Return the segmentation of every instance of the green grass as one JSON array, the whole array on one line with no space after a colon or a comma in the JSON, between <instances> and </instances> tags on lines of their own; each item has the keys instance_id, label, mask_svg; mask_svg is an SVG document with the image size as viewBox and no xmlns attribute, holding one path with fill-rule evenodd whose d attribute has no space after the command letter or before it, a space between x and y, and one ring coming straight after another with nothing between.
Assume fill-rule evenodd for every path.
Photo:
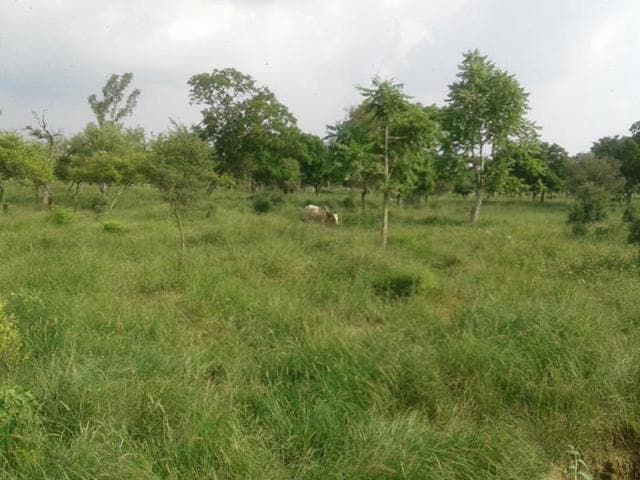
<instances>
[{"instance_id":1,"label":"green grass","mask_svg":"<svg viewBox=\"0 0 640 480\"><path fill-rule=\"evenodd\" d=\"M250 194L224 190L202 199L185 217L188 250L182 256L172 214L151 188L140 187L123 195L113 212L96 212L89 201L96 194L88 187L75 205L60 184L56 191L69 222L55 220L57 214L36 209L29 188L12 185L7 196L12 208L0 217L0 297L22 336L23 358L0 373L0 387L7 400L0 408L0 479L543 479L554 466L569 466L568 444L575 446L594 470L610 455L622 455L640 446L640 289L637 247L628 245L620 211L611 212L608 223L582 237L573 237L566 223L569 201L555 198L542 205L523 199L496 199L487 204L476 227L467 226L469 202L455 197L436 198L427 206L391 209L389 246L383 251L379 241L379 199L372 195L365 215L349 203L339 207L350 192L291 194L265 213L256 214ZM301 222L305 200L337 207L343 225L331 229ZM14 419L10 436L2 431L3 419Z\"/></svg>"}]
</instances>

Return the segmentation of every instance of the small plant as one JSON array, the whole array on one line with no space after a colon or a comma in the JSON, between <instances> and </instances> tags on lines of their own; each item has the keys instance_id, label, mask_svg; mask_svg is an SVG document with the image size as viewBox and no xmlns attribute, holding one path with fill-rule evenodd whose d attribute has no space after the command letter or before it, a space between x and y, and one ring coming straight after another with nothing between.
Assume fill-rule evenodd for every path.
<instances>
[{"instance_id":1,"label":"small plant","mask_svg":"<svg viewBox=\"0 0 640 480\"><path fill-rule=\"evenodd\" d=\"M0 302L0 372L8 370L14 364L19 361L21 354L22 343L20 334L14 322L12 317L5 312L5 305Z\"/></svg>"},{"instance_id":2,"label":"small plant","mask_svg":"<svg viewBox=\"0 0 640 480\"><path fill-rule=\"evenodd\" d=\"M108 221L110 222L105 222L103 225L103 229L105 232L118 234L121 233L125 233L128 231L128 227L125 225L119 222L113 221Z\"/></svg>"},{"instance_id":3,"label":"small plant","mask_svg":"<svg viewBox=\"0 0 640 480\"><path fill-rule=\"evenodd\" d=\"M390 273L374 281L373 288L377 295L389 300L395 300L403 298L407 298L417 293L422 285L422 279L419 275L411 273Z\"/></svg>"},{"instance_id":4,"label":"small plant","mask_svg":"<svg viewBox=\"0 0 640 480\"><path fill-rule=\"evenodd\" d=\"M57 208L52 212L50 217L52 222L56 225L66 225L72 223L74 218L72 212L66 209L62 208Z\"/></svg>"},{"instance_id":5,"label":"small plant","mask_svg":"<svg viewBox=\"0 0 640 480\"><path fill-rule=\"evenodd\" d=\"M4 462L14 463L24 456L28 456L30 451L34 451L40 436L40 421L37 413L33 395L29 392L21 391L17 389L2 385L0 389L0 453L0 465Z\"/></svg>"},{"instance_id":6,"label":"small plant","mask_svg":"<svg viewBox=\"0 0 640 480\"><path fill-rule=\"evenodd\" d=\"M593 480L594 477L589 472L588 466L584 461L581 454L573 445L568 445L569 449L567 453L571 456L569 471L572 480L576 480L580 479L585 480Z\"/></svg>"}]
</instances>

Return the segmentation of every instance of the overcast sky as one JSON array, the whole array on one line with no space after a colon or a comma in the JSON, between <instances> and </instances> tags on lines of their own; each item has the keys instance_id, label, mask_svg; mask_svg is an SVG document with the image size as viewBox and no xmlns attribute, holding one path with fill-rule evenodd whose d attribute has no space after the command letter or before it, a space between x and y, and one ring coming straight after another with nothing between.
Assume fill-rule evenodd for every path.
<instances>
[{"instance_id":1,"label":"overcast sky","mask_svg":"<svg viewBox=\"0 0 640 480\"><path fill-rule=\"evenodd\" d=\"M477 48L501 68L513 74L530 95L530 118L542 126L542 139L560 144L573 153L590 149L591 143L604 135L625 134L632 123L640 119L640 0L180 0L0 0L0 129L18 129L32 122L31 110L46 111L50 124L72 135L93 119L86 98L92 93L98 93L111 73L134 72L133 85L143 90L133 116L127 122L157 133L166 129L170 118L189 124L199 121L199 108L189 106L187 80L191 75L231 66L253 76L259 83L268 86L297 118L301 129L324 136L325 126L343 118L346 107L360 102L354 85L367 85L376 74L405 84L405 91L423 104L443 104L465 50Z\"/></svg>"}]
</instances>

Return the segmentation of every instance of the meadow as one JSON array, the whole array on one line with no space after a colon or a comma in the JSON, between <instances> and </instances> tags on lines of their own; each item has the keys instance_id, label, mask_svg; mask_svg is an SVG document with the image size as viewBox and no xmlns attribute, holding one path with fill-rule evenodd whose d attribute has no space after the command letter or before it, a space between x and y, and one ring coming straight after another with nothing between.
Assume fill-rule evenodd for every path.
<instances>
[{"instance_id":1,"label":"meadow","mask_svg":"<svg viewBox=\"0 0 640 480\"><path fill-rule=\"evenodd\" d=\"M380 198L372 196L365 214L358 209L358 194L345 191L280 195L270 212L257 213L247 192L223 189L201 199L186 216L187 251L182 255L173 216L152 188L138 187L123 194L113 212L99 212L91 206L95 192L88 186L75 204L61 183L55 187L59 205L52 212L35 208L31 189L12 183L7 194L8 211L0 215L0 301L20 336L20 353L0 362L0 479L572 479L588 472L596 478L635 479L640 475L640 267L637 248L627 244L621 209L612 204L608 220L583 237L573 236L566 222L570 200L560 196L540 204L524 198L491 198L476 226L468 225L469 200L451 196L432 198L427 206L408 204L391 210L389 245L382 249L379 236ZM301 222L305 202L332 206L340 213L342 225L332 228Z\"/></svg>"}]
</instances>

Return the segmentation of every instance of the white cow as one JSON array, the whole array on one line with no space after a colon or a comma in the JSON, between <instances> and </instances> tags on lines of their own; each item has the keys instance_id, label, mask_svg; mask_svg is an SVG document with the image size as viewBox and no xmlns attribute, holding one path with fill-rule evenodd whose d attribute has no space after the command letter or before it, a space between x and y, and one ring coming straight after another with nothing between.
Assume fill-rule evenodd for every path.
<instances>
[{"instance_id":1,"label":"white cow","mask_svg":"<svg viewBox=\"0 0 640 480\"><path fill-rule=\"evenodd\" d=\"M309 204L305 208L305 220L308 222L314 222L324 224L330 224L339 225L339 219L338 214L332 212L326 207L321 207L314 205Z\"/></svg>"}]
</instances>

